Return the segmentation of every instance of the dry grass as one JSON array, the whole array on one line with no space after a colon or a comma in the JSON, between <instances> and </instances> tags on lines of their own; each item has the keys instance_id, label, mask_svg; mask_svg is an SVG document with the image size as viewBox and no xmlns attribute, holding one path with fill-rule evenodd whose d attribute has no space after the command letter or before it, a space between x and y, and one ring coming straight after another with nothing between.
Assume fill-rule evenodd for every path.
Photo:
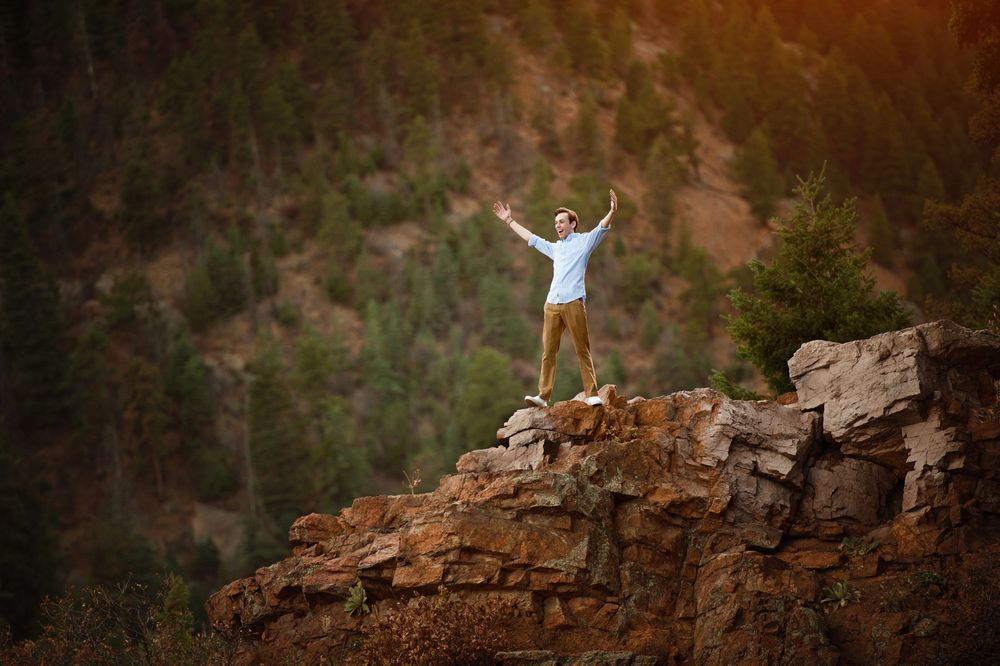
<instances>
[{"instance_id":1,"label":"dry grass","mask_svg":"<svg viewBox=\"0 0 1000 666\"><path fill-rule=\"evenodd\" d=\"M361 649L345 662L351 666L431 666L492 664L495 653L509 647L509 638L505 628L514 614L513 604L509 601L495 598L479 603L465 601L455 594L442 590L438 595L413 598L408 604L374 619L363 628Z\"/></svg>"}]
</instances>

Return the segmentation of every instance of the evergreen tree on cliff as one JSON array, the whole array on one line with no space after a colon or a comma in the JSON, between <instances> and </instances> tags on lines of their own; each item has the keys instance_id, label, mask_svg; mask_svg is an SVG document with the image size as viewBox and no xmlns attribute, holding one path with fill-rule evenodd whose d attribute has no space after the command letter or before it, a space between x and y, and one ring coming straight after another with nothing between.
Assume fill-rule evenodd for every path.
<instances>
[{"instance_id":1,"label":"evergreen tree on cliff","mask_svg":"<svg viewBox=\"0 0 1000 666\"><path fill-rule=\"evenodd\" d=\"M908 317L894 292L874 293L874 278L865 270L870 251L860 251L852 242L857 216L853 200L836 206L830 195L819 198L824 182L822 174L801 182L796 191L800 198L790 219L781 220L782 228L776 232L783 243L773 263L769 267L756 260L750 262L755 291L748 293L738 287L729 293L737 314L726 319L739 356L755 364L772 390L781 392L793 389L788 375L787 362L802 343L818 339L841 343L908 326Z\"/></svg>"}]
</instances>

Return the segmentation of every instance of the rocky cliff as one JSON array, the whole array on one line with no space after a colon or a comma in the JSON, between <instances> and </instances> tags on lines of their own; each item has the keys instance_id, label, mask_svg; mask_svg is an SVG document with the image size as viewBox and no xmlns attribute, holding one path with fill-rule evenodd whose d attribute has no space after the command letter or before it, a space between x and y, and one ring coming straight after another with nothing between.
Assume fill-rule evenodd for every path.
<instances>
[{"instance_id":1,"label":"rocky cliff","mask_svg":"<svg viewBox=\"0 0 1000 666\"><path fill-rule=\"evenodd\" d=\"M337 516L312 514L298 519L290 529L291 556L215 593L206 604L214 627L239 638L242 662L341 659L367 619L344 610L348 588L360 579L375 607L383 610L444 587L470 600L501 596L514 604L512 649L532 647L536 652L500 655L500 663L555 663L555 656L610 649L659 658L647 663L910 663L997 648L990 614L998 609L991 572L1000 555L1000 419L997 415L1000 337L937 322L842 345L819 341L804 344L788 364L798 394L779 401L735 401L709 389L627 400L605 385L600 409L575 401L515 412L497 435L497 446L467 453L433 493L360 498ZM954 636L976 637L968 649Z\"/></svg>"}]
</instances>

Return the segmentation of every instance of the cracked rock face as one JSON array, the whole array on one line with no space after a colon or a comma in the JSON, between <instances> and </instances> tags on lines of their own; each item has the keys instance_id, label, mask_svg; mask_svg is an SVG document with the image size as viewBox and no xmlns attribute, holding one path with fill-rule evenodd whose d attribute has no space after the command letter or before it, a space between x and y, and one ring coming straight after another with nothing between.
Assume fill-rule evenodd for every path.
<instances>
[{"instance_id":1,"label":"cracked rock face","mask_svg":"<svg viewBox=\"0 0 1000 666\"><path fill-rule=\"evenodd\" d=\"M572 401L516 411L497 433L496 446L466 453L432 493L360 498L337 516L313 514L299 518L289 532L292 555L216 592L205 605L215 628L242 637L238 662L337 659L364 621L342 609L349 587L361 579L375 608L387 608L411 595L432 593L443 585L470 598L503 596L519 610L513 624L541 643L511 647L575 652L628 650L625 663L637 653L684 663L836 663L842 648L830 643L815 613L822 587L821 574L845 564L838 546L843 535L881 534L886 558L911 559L966 550L999 537L975 521L999 510L997 427L971 424L990 403L988 365L1000 360L1000 340L940 322L841 346L817 341L803 346L790 363L800 402L734 401L708 388L627 402L611 385L602 388L603 408ZM866 575L877 575L883 551L866 557ZM504 659L542 659L544 653L509 652Z\"/></svg>"},{"instance_id":2,"label":"cracked rock face","mask_svg":"<svg viewBox=\"0 0 1000 666\"><path fill-rule=\"evenodd\" d=\"M798 392L801 409L821 411L824 435L838 447L846 465L868 460L902 479L902 498L893 524L903 552L913 557L962 550L963 531L949 534L953 528L960 528L969 510L997 513L995 483L999 431L987 414L997 403L996 370L1000 361L1000 337L984 331L975 332L942 320L845 344L814 341L802 346L789 362L790 374ZM855 517L869 525L876 516L849 497L864 488L880 496L886 491L885 473L872 471L840 492L836 502L855 505ZM816 498L835 495L838 477L816 469L813 474ZM830 511L817 505L816 518Z\"/></svg>"}]
</instances>

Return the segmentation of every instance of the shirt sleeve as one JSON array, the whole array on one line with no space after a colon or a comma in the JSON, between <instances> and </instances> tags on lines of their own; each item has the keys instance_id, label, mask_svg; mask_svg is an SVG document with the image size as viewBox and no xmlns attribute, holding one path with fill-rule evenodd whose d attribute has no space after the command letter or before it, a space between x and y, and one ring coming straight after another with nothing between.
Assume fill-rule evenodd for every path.
<instances>
[{"instance_id":1,"label":"shirt sleeve","mask_svg":"<svg viewBox=\"0 0 1000 666\"><path fill-rule=\"evenodd\" d=\"M607 228L599 224L594 229L586 233L587 252L589 253L593 251L601 241L606 234L610 231L610 224Z\"/></svg>"},{"instance_id":2,"label":"shirt sleeve","mask_svg":"<svg viewBox=\"0 0 1000 666\"><path fill-rule=\"evenodd\" d=\"M553 243L552 243L541 238L534 234L532 234L528 241L528 245L541 253L550 259L554 259Z\"/></svg>"}]
</instances>

